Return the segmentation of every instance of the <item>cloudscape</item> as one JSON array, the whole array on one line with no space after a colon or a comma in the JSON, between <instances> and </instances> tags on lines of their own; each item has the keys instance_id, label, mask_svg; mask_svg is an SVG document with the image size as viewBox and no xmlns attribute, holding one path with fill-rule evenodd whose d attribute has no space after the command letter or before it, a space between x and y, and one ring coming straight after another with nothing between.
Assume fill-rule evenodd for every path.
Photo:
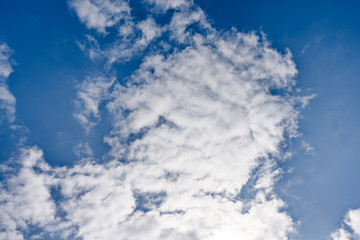
<instances>
[{"instance_id":1,"label":"cloudscape","mask_svg":"<svg viewBox=\"0 0 360 240\"><path fill-rule=\"evenodd\" d=\"M340 160L335 154L326 161L319 161L330 154L332 141L341 141L342 134L348 133L349 140L353 135L347 129L344 117L339 128L338 117L343 113L356 121L360 114L352 108L358 99L350 89L360 89L359 85L346 86L345 96L354 98L348 108L341 108L340 101L348 101L345 97L328 105L320 103L329 101L323 91L326 82L309 83L307 79L320 78L319 72L331 68L323 59L347 56L340 43L321 40L328 32L306 33L289 33L286 41L275 35L283 30L273 22L258 25L245 9L254 10L255 5L233 1L151 0L82 0L29 2L17 0L12 3L0 2L0 122L1 126L0 153L0 239L117 239L121 240L152 239L204 240L211 239L360 239L360 202L356 171L359 167L350 144ZM322 126L328 126L327 133L337 134L326 140L315 135ZM245 16L235 21L232 8ZM326 51L333 44L338 47L333 54ZM351 54L350 65L360 60ZM336 189L346 184L349 193ZM352 123L354 135L360 129ZM326 122L319 122L320 116L326 116ZM271 7L261 2L262 9ZM329 174L338 168L338 175ZM332 74L340 78L349 76Z\"/></svg>"}]
</instances>

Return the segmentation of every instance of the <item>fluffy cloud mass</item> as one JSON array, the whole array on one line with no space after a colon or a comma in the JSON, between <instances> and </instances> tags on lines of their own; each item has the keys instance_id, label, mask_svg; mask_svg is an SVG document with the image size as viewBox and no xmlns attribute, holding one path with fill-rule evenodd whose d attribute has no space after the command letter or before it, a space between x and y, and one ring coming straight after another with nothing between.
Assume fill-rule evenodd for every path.
<instances>
[{"instance_id":1,"label":"fluffy cloud mass","mask_svg":"<svg viewBox=\"0 0 360 240\"><path fill-rule=\"evenodd\" d=\"M7 179L1 187L0 220L3 224L0 239L21 239L35 232L37 238L48 239L54 237L65 239L273 239L287 239L296 231L293 220L285 211L286 205L273 191L273 187L282 172L275 161L283 155L282 144L297 135L297 121L302 100L293 93L297 71L290 52L283 54L271 48L265 36L260 36L254 33L241 33L234 29L229 32L219 32L212 28L202 10L184 1L147 1L152 6L182 9L173 13L170 21L161 25L153 18L125 24L134 24L140 31L140 35L120 34L113 44L113 49L133 41L144 49L153 44L155 50L146 53L139 68L121 83L114 77L88 76L78 87L75 116L88 132L101 119L101 111L107 111L112 117L111 133L103 133L105 142L110 149L102 162L88 156L72 166L57 167L48 165L37 147L22 147L15 161L18 167L13 168L3 167ZM104 32L106 27L116 27L124 13L128 14L127 1L79 1L75 0L68 2L86 26ZM110 50L102 50L97 42L99 53L109 58L113 56Z\"/></svg>"},{"instance_id":2,"label":"fluffy cloud mass","mask_svg":"<svg viewBox=\"0 0 360 240\"><path fill-rule=\"evenodd\" d=\"M6 169L11 173L4 185L1 185L0 196L0 202L1 206L0 211L0 218L1 226L0 239L24 239L22 234L18 229L28 229L31 225L39 227L43 227L54 221L55 215L55 204L50 200L51 196L49 190L49 184L52 179L47 179L46 175L37 173L34 169L35 166L42 171L49 168L42 158L42 152L36 148L29 149L21 149L18 159L12 159L21 167L18 171L11 169Z\"/></svg>"}]
</instances>

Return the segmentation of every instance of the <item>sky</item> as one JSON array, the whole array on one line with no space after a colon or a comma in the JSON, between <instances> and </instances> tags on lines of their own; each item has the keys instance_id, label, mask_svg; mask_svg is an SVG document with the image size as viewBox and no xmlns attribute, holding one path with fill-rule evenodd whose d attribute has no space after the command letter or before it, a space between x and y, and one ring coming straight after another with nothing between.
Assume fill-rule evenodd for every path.
<instances>
[{"instance_id":1,"label":"sky","mask_svg":"<svg viewBox=\"0 0 360 240\"><path fill-rule=\"evenodd\" d=\"M272 1L196 0L104 0L0 1L0 239L254 239L331 239L335 240L360 239L360 207L358 142L360 115L360 68L360 19L357 1Z\"/></svg>"}]
</instances>

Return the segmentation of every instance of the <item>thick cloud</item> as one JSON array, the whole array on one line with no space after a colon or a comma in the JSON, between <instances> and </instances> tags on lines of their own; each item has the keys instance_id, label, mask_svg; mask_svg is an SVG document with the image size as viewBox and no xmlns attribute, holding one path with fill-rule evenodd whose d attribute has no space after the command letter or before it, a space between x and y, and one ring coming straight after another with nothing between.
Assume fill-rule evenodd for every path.
<instances>
[{"instance_id":1,"label":"thick cloud","mask_svg":"<svg viewBox=\"0 0 360 240\"><path fill-rule=\"evenodd\" d=\"M353 239L357 240L360 239L360 209L351 209L346 213L344 221L343 226L332 233L331 237L335 240L348 240Z\"/></svg>"},{"instance_id":2,"label":"thick cloud","mask_svg":"<svg viewBox=\"0 0 360 240\"><path fill-rule=\"evenodd\" d=\"M104 103L113 120L112 133L104 133L104 140L110 147L105 163L92 158L91 150L87 143L74 148L83 159L71 167L51 167L43 160L41 151L37 148L23 148L19 157L19 167L1 187L1 216L6 222L2 238L16 236L20 239L27 234L32 234L32 226L36 226L41 234L37 237L56 236L61 238L100 239L286 239L295 231L294 222L285 211L286 205L273 191L273 187L282 172L275 161L283 155L282 145L297 134L297 121L302 100L294 95L293 88L297 71L289 51L282 54L271 48L265 37L252 33L241 33L234 29L230 32L221 33L212 28L201 9L194 6L190 8L183 7L174 12L170 21L159 27L153 18L131 23L142 33L131 40L144 47L162 34L158 50L149 52L144 58L141 65L129 78L125 84L121 84L114 78L88 76L78 88L76 118L88 130L99 121L101 110L99 106ZM105 16L101 26L91 25L88 14L78 14L81 21L101 32L105 32L105 27L117 24L115 20L107 20L106 14L113 14L107 7L120 1L71 1L70 5L77 10L90 8L90 3L103 10L94 13ZM148 1L164 8L178 8L165 1ZM112 51L102 49L97 42L99 54L111 60ZM132 33L124 30L115 43L123 43ZM36 189L32 194L29 189Z\"/></svg>"},{"instance_id":3,"label":"thick cloud","mask_svg":"<svg viewBox=\"0 0 360 240\"><path fill-rule=\"evenodd\" d=\"M0 218L1 226L0 239L24 239L19 229L26 230L31 226L44 227L48 224L54 221L55 213L55 205L51 200L51 196L49 190L49 184L51 184L52 179L50 179L45 175L37 173L34 167L37 167L39 171L46 171L49 167L44 161L42 157L42 151L37 148L25 148L20 151L19 159L12 159L20 165L20 169L15 173L11 174L1 187L0 192ZM15 170L8 169L8 173Z\"/></svg>"},{"instance_id":4,"label":"thick cloud","mask_svg":"<svg viewBox=\"0 0 360 240\"><path fill-rule=\"evenodd\" d=\"M192 44L186 48L166 57L158 53L148 57L126 86L116 85L112 94L113 100L108 105L109 112L113 113L115 120L113 133L105 139L112 147L111 153L114 159L125 159L132 168L128 175L133 189L143 194L152 193L162 197L153 203L142 218L151 214L152 222L157 222L160 229L152 239L158 239L171 233L169 240L176 237L188 239L216 239L228 233L229 238L262 239L285 239L294 230L292 219L280 211L284 205L270 190L280 172L272 162L264 163L268 156L281 154L280 144L284 139L285 134L295 134L297 113L293 105L296 98L271 95L270 89L291 87L296 70L289 53L282 55L269 48L266 40L260 41L259 37L254 34L235 33L205 37L194 35ZM253 171L261 163L263 163L255 189L260 189L256 198L247 203L239 198L240 191L248 181Z\"/></svg>"},{"instance_id":5,"label":"thick cloud","mask_svg":"<svg viewBox=\"0 0 360 240\"><path fill-rule=\"evenodd\" d=\"M9 88L7 84L7 80L9 76L12 72L13 70L10 63L9 59L11 54L12 54L12 51L6 43L1 43L0 41L0 113L2 116L0 117L0 121L5 119L11 122L15 120L15 110L16 100L15 98L9 90Z\"/></svg>"}]
</instances>

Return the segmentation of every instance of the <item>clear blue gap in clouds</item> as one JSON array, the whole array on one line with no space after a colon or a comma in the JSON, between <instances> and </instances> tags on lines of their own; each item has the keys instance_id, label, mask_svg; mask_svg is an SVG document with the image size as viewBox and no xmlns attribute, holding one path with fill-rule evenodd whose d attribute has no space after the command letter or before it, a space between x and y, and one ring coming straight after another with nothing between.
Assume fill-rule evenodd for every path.
<instances>
[{"instance_id":1,"label":"clear blue gap in clouds","mask_svg":"<svg viewBox=\"0 0 360 240\"><path fill-rule=\"evenodd\" d=\"M325 239L341 222L346 211L350 208L357 208L360 200L360 194L358 190L360 162L358 151L359 147L360 97L360 54L360 18L358 11L360 4L356 1L235 1L199 0L198 2L219 28L229 28L235 25L238 29L246 31L261 30L267 35L273 46L282 52L286 48L290 48L299 71L298 80L298 86L306 93L316 93L317 97L311 101L308 109L304 112L300 127L304 137L295 141L289 148L295 152L294 157L283 164L286 171L293 168L293 173L286 173L278 186L278 192L288 203L290 212L295 220L302 221L297 239ZM302 141L306 141L314 148L314 152L307 154L299 149Z\"/></svg>"}]
</instances>

